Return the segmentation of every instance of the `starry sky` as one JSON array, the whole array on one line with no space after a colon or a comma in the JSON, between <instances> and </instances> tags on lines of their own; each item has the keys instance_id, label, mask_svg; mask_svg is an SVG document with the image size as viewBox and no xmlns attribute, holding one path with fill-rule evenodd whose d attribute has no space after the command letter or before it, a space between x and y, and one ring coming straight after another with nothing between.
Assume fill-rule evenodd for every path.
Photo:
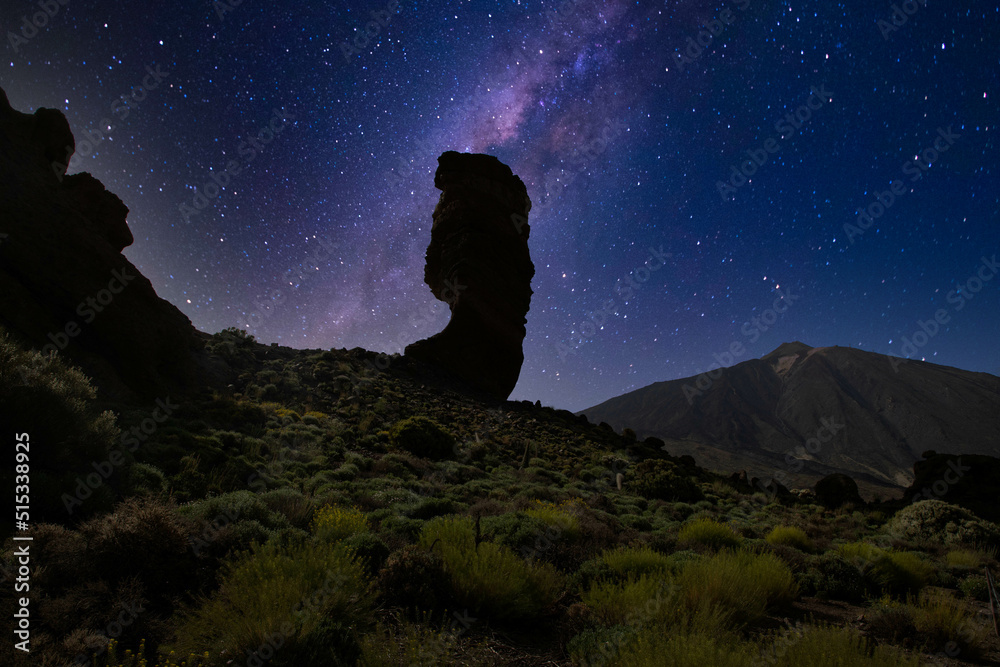
<instances>
[{"instance_id":1,"label":"starry sky","mask_svg":"<svg viewBox=\"0 0 1000 667\"><path fill-rule=\"evenodd\" d=\"M499 2L386 0L142 3L107 0L56 2L8 0L0 11L4 50L0 81L15 109L58 108L67 115L78 142L69 172L89 171L126 202L135 243L124 254L204 332L240 326L262 341L302 348L356 347L392 353L445 327L449 313L423 282L423 263L438 191L432 186L437 155L446 150L490 153L524 179L532 200L530 250L536 268L520 381L512 396L576 411L639 387L762 356L786 341L848 346L1000 375L1000 161L998 99L1000 4L993 0L966 3L808 0Z\"/></svg>"}]
</instances>

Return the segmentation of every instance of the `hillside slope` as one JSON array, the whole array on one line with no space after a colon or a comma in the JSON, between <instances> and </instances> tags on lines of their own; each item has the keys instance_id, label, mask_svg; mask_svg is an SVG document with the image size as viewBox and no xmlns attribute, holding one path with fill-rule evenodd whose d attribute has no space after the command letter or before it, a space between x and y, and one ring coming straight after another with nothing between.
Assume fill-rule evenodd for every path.
<instances>
[{"instance_id":1,"label":"hillside slope","mask_svg":"<svg viewBox=\"0 0 1000 667\"><path fill-rule=\"evenodd\" d=\"M745 470L759 476L773 476L789 484L806 485L831 472L844 472L869 489L899 489L913 482L912 467L924 451L1000 455L1000 377L841 347L813 348L798 342L785 344L760 359L750 360L716 372L716 379L702 376L657 383L615 398L583 411L592 422L606 422L619 430L629 426L641 437L651 436L684 442L676 453L694 455L700 464L723 470Z\"/></svg>"}]
</instances>

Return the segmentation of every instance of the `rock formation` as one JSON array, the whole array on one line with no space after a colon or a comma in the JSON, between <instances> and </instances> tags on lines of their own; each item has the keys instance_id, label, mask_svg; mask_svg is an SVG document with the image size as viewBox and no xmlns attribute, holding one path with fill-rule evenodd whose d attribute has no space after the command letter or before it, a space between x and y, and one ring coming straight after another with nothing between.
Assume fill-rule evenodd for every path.
<instances>
[{"instance_id":1,"label":"rock formation","mask_svg":"<svg viewBox=\"0 0 1000 667\"><path fill-rule=\"evenodd\" d=\"M437 298L449 304L452 319L442 332L406 347L405 356L431 363L500 400L507 399L517 382L523 360L522 342L526 334L525 325L532 292L530 282L534 272L527 245L529 233L527 217L531 204L524 184L508 167L491 155L465 154L450 151L440 155L434 185L443 191L434 212L431 239L426 255L425 280Z\"/></svg>"},{"instance_id":2,"label":"rock formation","mask_svg":"<svg viewBox=\"0 0 1000 667\"><path fill-rule=\"evenodd\" d=\"M120 252L134 241L126 221L128 207L89 173L66 175L66 166L76 146L67 120L59 110L41 108L31 116L12 109L5 93L0 89L0 324L26 346L63 355L93 377L103 391L121 395L152 395L192 383L196 367L191 353L202 346L201 337L184 314L156 295L150 282Z\"/></svg>"}]
</instances>

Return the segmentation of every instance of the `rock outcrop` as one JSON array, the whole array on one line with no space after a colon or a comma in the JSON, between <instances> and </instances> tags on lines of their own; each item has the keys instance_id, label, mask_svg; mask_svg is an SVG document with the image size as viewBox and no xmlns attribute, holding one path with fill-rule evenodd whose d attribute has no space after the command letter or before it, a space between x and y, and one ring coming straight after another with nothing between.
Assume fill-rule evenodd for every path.
<instances>
[{"instance_id":1,"label":"rock outcrop","mask_svg":"<svg viewBox=\"0 0 1000 667\"><path fill-rule=\"evenodd\" d=\"M431 363L500 400L505 400L516 385L523 360L522 346L531 294L530 282L534 274L527 243L529 232L527 217L531 204L524 184L508 167L491 155L465 154L450 151L440 155L434 185L443 191L434 212L431 239L426 255L425 280L437 298L449 304L452 319L442 332L406 347L405 356Z\"/></svg>"},{"instance_id":2,"label":"rock outcrop","mask_svg":"<svg viewBox=\"0 0 1000 667\"><path fill-rule=\"evenodd\" d=\"M66 166L76 146L67 120L59 110L41 108L31 115L12 109L5 93L0 89L0 324L25 345L46 352L57 351L93 377L103 391L121 396L132 395L144 396L187 386L195 380L196 366L192 353L203 346L202 337L183 313L157 296L150 282L120 252L134 241L126 221L129 208L89 173L66 175Z\"/></svg>"}]
</instances>

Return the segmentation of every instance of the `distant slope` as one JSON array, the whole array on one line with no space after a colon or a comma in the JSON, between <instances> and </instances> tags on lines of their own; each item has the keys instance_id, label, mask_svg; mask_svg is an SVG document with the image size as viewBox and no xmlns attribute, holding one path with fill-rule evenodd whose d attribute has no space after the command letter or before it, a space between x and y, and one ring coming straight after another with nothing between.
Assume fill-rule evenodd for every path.
<instances>
[{"instance_id":1,"label":"distant slope","mask_svg":"<svg viewBox=\"0 0 1000 667\"><path fill-rule=\"evenodd\" d=\"M745 469L758 477L775 477L789 485L805 485L832 471L852 475L868 492L880 488L899 490L913 482L913 465L927 449L943 453L1000 455L1000 377L840 347L812 348L799 342L785 344L761 359L750 360L716 372L716 379L692 378L656 383L581 411L593 422L606 422L618 430L629 426L641 437L653 436L682 442L672 454L692 454L702 465L730 471Z\"/></svg>"}]
</instances>

